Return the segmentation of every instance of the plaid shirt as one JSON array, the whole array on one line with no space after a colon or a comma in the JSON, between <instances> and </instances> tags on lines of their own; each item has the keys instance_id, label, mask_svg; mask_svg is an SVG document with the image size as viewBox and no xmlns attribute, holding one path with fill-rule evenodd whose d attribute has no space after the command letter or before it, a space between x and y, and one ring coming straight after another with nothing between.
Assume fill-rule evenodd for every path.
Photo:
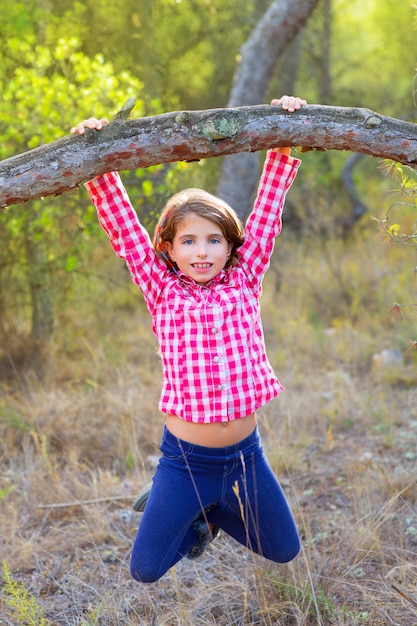
<instances>
[{"instance_id":1,"label":"plaid shirt","mask_svg":"<svg viewBox=\"0 0 417 626\"><path fill-rule=\"evenodd\" d=\"M153 321L153 329L160 346L163 368L163 386L159 404L160 411L197 423L223 422L247 416L279 394L282 388L267 359L260 314L261 282L269 265L275 238L281 231L281 215L286 193L294 180L300 161L274 152L269 152L264 166L253 211L247 221L244 244L239 249L240 260L237 266L224 270L205 286L199 285L186 275L173 273L155 253L148 233L140 223L117 172L106 174L85 184L98 213L99 221L109 237L116 254L125 260L133 280L141 289Z\"/></svg>"}]
</instances>

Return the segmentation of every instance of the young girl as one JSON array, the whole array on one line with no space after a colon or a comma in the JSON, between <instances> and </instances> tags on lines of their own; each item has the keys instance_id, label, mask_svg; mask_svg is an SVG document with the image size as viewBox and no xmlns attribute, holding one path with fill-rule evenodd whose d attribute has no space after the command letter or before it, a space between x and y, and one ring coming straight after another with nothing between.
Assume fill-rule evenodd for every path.
<instances>
[{"instance_id":1,"label":"young girl","mask_svg":"<svg viewBox=\"0 0 417 626\"><path fill-rule=\"evenodd\" d=\"M118 173L105 174L85 184L100 220L117 255L125 259L133 280L141 289L153 321L153 329L161 350L163 370L163 387L159 407L166 417L161 446L162 454L150 488L146 489L133 508L144 511L131 556L131 574L137 581L154 582L183 557L196 558L221 529L255 552L278 563L288 562L298 554L300 543L296 525L283 492L265 457L257 428L256 411L280 393L282 388L267 359L261 323L259 301L263 277L269 265L275 238L281 231L281 215L286 194L295 177L300 161L290 156L290 148L278 148L268 151L254 207L244 231L236 214L225 202L201 190L188 189L173 196L161 214L152 244L131 205ZM307 103L304 99L285 96L271 103L292 112ZM90 118L70 130L83 135L86 127L100 130L107 121Z\"/></svg>"}]
</instances>

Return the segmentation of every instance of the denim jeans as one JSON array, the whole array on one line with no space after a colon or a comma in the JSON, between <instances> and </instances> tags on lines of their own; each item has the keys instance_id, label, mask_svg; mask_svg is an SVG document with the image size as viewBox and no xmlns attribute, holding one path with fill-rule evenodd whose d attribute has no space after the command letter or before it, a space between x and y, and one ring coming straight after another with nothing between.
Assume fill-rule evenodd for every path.
<instances>
[{"instance_id":1,"label":"denim jeans","mask_svg":"<svg viewBox=\"0 0 417 626\"><path fill-rule=\"evenodd\" d=\"M272 561L283 563L292 560L299 552L300 542L293 516L281 487L266 459L257 428L246 438L237 444L221 448L213 448L197 445L178 439L165 428L162 439L161 448L162 455L153 478L152 488L133 547L131 562L131 575L140 582L154 582L188 553L197 540L197 534L191 523L210 505L215 505L204 516L207 522L213 523L246 547Z\"/></svg>"}]
</instances>

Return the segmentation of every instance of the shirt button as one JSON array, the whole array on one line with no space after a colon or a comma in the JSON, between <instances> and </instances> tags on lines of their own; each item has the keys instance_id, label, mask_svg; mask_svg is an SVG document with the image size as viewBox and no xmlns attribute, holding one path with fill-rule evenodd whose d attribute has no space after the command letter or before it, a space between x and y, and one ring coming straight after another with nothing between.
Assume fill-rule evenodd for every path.
<instances>
[{"instance_id":1,"label":"shirt button","mask_svg":"<svg viewBox=\"0 0 417 626\"><path fill-rule=\"evenodd\" d=\"M218 386L217 384L217 390L219 391L223 390L223 385L219 384Z\"/></svg>"},{"instance_id":2,"label":"shirt button","mask_svg":"<svg viewBox=\"0 0 417 626\"><path fill-rule=\"evenodd\" d=\"M215 327L213 327L212 326L211 331L212 334L216 334L218 331L219 330Z\"/></svg>"},{"instance_id":3,"label":"shirt button","mask_svg":"<svg viewBox=\"0 0 417 626\"><path fill-rule=\"evenodd\" d=\"M221 360L220 359L218 356L215 356L213 359L214 362L217 363Z\"/></svg>"}]
</instances>

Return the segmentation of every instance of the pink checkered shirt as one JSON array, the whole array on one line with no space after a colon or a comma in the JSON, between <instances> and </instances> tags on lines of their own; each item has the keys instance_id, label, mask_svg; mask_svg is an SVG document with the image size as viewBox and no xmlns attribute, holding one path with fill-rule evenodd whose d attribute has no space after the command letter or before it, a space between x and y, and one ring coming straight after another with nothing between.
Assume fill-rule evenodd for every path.
<instances>
[{"instance_id":1,"label":"pink checkered shirt","mask_svg":"<svg viewBox=\"0 0 417 626\"><path fill-rule=\"evenodd\" d=\"M163 385L159 406L162 412L196 423L224 422L244 417L261 407L281 392L282 388L269 363L266 353L260 314L261 283L269 264L274 245L274 239L281 231L281 215L286 193L294 180L300 161L269 151L263 170L253 211L248 219L245 231L245 240L239 251L240 260L237 266L223 271L206 286L200 286L184 274L175 275L156 255L148 234L140 223L117 172L106 174L85 184L98 213L99 221L109 237L115 253L126 261L133 280L141 289L153 321L153 329L160 346L163 368Z\"/></svg>"}]
</instances>

